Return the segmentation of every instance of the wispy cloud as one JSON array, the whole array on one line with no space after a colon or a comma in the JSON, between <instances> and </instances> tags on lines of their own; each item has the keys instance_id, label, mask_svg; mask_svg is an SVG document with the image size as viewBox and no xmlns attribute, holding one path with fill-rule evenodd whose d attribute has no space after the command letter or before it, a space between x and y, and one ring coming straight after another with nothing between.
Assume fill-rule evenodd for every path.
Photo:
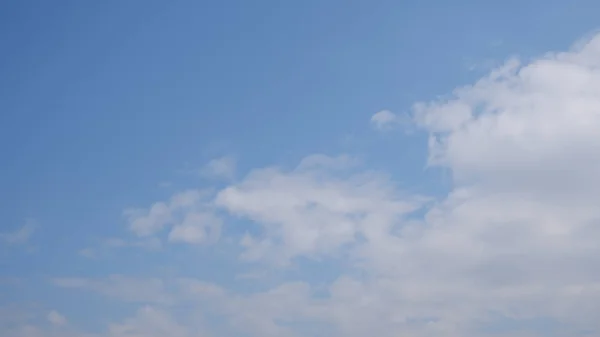
<instances>
[{"instance_id":1,"label":"wispy cloud","mask_svg":"<svg viewBox=\"0 0 600 337\"><path fill-rule=\"evenodd\" d=\"M83 257L88 258L98 258L112 256L120 249L131 248L141 249L151 251L156 251L161 249L163 245L161 240L155 237L133 238L121 238L113 237L102 241L98 245L84 248L79 250L78 254Z\"/></svg>"},{"instance_id":2,"label":"wispy cloud","mask_svg":"<svg viewBox=\"0 0 600 337\"><path fill-rule=\"evenodd\" d=\"M392 112L388 110L382 110L372 115L370 121L373 126L378 129L381 130L392 127L394 125L398 122L398 116Z\"/></svg>"},{"instance_id":3,"label":"wispy cloud","mask_svg":"<svg viewBox=\"0 0 600 337\"><path fill-rule=\"evenodd\" d=\"M14 245L22 245L28 243L35 231L37 226L35 221L31 219L28 219L25 224L11 232L0 233L0 241L1 241L7 244Z\"/></svg>"},{"instance_id":4,"label":"wispy cloud","mask_svg":"<svg viewBox=\"0 0 600 337\"><path fill-rule=\"evenodd\" d=\"M217 158L211 160L202 168L200 172L202 176L212 179L221 179L230 180L235 177L236 169L236 159L232 156L225 156Z\"/></svg>"},{"instance_id":5,"label":"wispy cloud","mask_svg":"<svg viewBox=\"0 0 600 337\"><path fill-rule=\"evenodd\" d=\"M371 116L370 123L373 128L379 131L390 131L394 130L399 129L407 133L412 133L414 128L414 124L411 117L407 114L403 113L395 113L389 110L381 110Z\"/></svg>"},{"instance_id":6,"label":"wispy cloud","mask_svg":"<svg viewBox=\"0 0 600 337\"><path fill-rule=\"evenodd\" d=\"M47 318L47 319L52 325L57 326L63 326L67 324L67 319L62 315L56 311L54 310L53 310L48 313Z\"/></svg>"},{"instance_id":7,"label":"wispy cloud","mask_svg":"<svg viewBox=\"0 0 600 337\"><path fill-rule=\"evenodd\" d=\"M57 278L52 280L53 284L59 287L94 291L118 299L130 302L141 303L168 304L172 302L171 296L166 292L164 280L158 279L152 279L134 278L121 275L112 275L105 279L75 278Z\"/></svg>"}]
</instances>

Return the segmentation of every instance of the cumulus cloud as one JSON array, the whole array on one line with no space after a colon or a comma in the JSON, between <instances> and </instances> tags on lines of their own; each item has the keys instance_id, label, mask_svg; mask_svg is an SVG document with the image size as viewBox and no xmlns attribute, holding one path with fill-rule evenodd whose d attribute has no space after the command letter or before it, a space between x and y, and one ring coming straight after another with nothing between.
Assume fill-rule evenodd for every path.
<instances>
[{"instance_id":1,"label":"cumulus cloud","mask_svg":"<svg viewBox=\"0 0 600 337\"><path fill-rule=\"evenodd\" d=\"M599 263L596 241L600 239L599 222L600 212L596 205L600 190L596 177L600 162L600 136L597 132L600 120L600 35L585 44L568 52L549 54L524 66L513 60L473 85L457 89L453 98L445 101L415 105L415 120L430 136L430 164L451 168L455 185L454 191L430 211L419 229L419 240L401 242L411 261L437 261L441 267L431 271L419 270L423 263L402 270L411 270L411 278L443 280L443 284L420 283L433 295L437 290L446 289L434 299L439 302L447 297L448 306L454 304L453 297L460 295L465 312L459 319L463 322L474 319L476 310L492 310L514 318L551 317L559 321L595 330L600 328L592 317L597 306L600 275L592 268ZM455 307L454 315L460 311L460 307Z\"/></svg>"},{"instance_id":2,"label":"cumulus cloud","mask_svg":"<svg viewBox=\"0 0 600 337\"><path fill-rule=\"evenodd\" d=\"M108 336L197 336L199 329L168 310L176 306L193 307L198 318L215 314L233 329L229 335L242 332L249 336L338 336L361 337L366 335L426 337L441 336L587 336L600 333L597 316L600 311L600 207L600 180L596 178L600 163L600 34L567 52L548 54L525 65L513 60L468 87L457 88L450 99L415 104L413 111L414 123L429 136L429 165L445 167L452 172L453 184L448 194L433 200L404 192L386 173L371 170L347 157L309 156L293 169L271 167L256 169L204 201L196 192L184 192L130 216L129 229L141 236L153 235L171 225L171 241L203 241L215 220L201 212L216 209L255 224L259 230L247 234L241 242L243 260L285 271L295 269L284 282L251 291L235 291L222 285L195 279L144 279L115 276L104 279L56 279L56 286L85 289L142 305L135 317L109 327ZM339 266L335 280L317 285L297 261L302 258L313 259L322 269ZM384 113L377 118L384 125L389 122ZM539 324L540 320L553 327L551 332ZM211 321L202 321L210 331Z\"/></svg>"}]
</instances>

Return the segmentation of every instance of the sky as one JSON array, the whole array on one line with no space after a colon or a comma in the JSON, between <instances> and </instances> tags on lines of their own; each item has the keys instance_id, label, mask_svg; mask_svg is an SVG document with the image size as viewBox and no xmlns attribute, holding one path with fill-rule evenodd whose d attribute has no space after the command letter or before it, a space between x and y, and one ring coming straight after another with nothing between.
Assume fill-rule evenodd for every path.
<instances>
[{"instance_id":1,"label":"sky","mask_svg":"<svg viewBox=\"0 0 600 337\"><path fill-rule=\"evenodd\" d=\"M287 337L438 336L461 337L599 336L600 286L600 179L600 38L597 15L600 3L590 0L527 0L486 3L479 1L233 1L74 1L9 0L0 2L0 331L2 337Z\"/></svg>"}]
</instances>

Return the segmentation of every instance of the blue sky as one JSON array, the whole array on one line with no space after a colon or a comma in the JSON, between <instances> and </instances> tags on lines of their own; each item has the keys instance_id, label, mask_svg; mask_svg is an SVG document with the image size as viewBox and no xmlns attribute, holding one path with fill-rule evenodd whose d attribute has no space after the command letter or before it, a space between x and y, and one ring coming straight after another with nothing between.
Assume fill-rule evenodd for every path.
<instances>
[{"instance_id":1,"label":"blue sky","mask_svg":"<svg viewBox=\"0 0 600 337\"><path fill-rule=\"evenodd\" d=\"M0 334L17 337L78 336L128 337L141 336L294 336L341 335L402 332L411 336L429 336L439 329L452 336L474 330L494 336L523 336L543 328L542 322L564 326L567 335L600 329L591 317L600 278L586 269L596 261L588 241L599 237L594 225L598 214L587 202L600 194L594 181L596 138L598 75L597 2L589 0L553 1L506 1L496 5L473 1L293 1L101 1L4 1L0 6L0 203L0 308L7 318L0 320ZM522 298L471 300L453 314L455 302L490 290L524 294ZM362 306L345 297L346 291L370 294L377 317L370 317ZM547 278L556 259L569 262L573 278ZM436 308L428 295L418 299L414 285L421 284L443 304ZM575 288L585 297L549 296ZM151 332L143 330L149 321L160 323ZM469 295L463 293L470 281L477 284ZM249 315L250 308L264 308L263 314ZM461 252L471 246L483 255ZM446 280L448 287L423 280ZM521 59L521 65L511 67L511 58ZM290 304L278 311L273 303Z\"/></svg>"}]
</instances>

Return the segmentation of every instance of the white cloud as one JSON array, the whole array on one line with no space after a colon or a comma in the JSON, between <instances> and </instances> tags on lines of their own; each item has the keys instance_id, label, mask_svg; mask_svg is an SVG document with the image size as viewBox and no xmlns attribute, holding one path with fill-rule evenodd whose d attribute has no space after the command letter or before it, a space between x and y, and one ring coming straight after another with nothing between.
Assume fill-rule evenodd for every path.
<instances>
[{"instance_id":1,"label":"white cloud","mask_svg":"<svg viewBox=\"0 0 600 337\"><path fill-rule=\"evenodd\" d=\"M370 123L372 127L379 131L389 131L395 129L400 129L406 133L410 134L414 132L414 124L409 115L405 113L394 113L388 110L383 110L376 113L371 116Z\"/></svg>"},{"instance_id":2,"label":"white cloud","mask_svg":"<svg viewBox=\"0 0 600 337\"><path fill-rule=\"evenodd\" d=\"M358 235L378 235L377 231L385 231L398 219L417 208L418 198L405 198L394 193L393 184L385 175L374 172L355 173L344 166L349 161L347 157L331 158L318 155L306 158L294 171L286 172L276 168L269 168L253 171L244 180L221 191L216 198L216 204L235 214L246 217L261 225L264 231L260 238L246 236L241 244L247 248L243 257L250 260L269 258L273 262L287 264L291 258L303 255L313 257L335 254L338 249L346 245L356 242ZM336 176L333 172L340 174L343 178Z\"/></svg>"},{"instance_id":3,"label":"white cloud","mask_svg":"<svg viewBox=\"0 0 600 337\"><path fill-rule=\"evenodd\" d=\"M19 228L12 232L0 233L0 241L1 241L7 244L14 245L19 245L26 244L34 233L36 228L36 223L32 220L27 220L25 224Z\"/></svg>"},{"instance_id":4,"label":"white cloud","mask_svg":"<svg viewBox=\"0 0 600 337\"><path fill-rule=\"evenodd\" d=\"M204 176L208 178L221 179L231 180L235 177L236 165L236 159L231 156L225 156L213 159L207 163L205 167L201 169L200 173Z\"/></svg>"},{"instance_id":5,"label":"white cloud","mask_svg":"<svg viewBox=\"0 0 600 337\"><path fill-rule=\"evenodd\" d=\"M385 244L372 248L372 256L396 274L409 272L413 279L444 280L440 283L418 282L429 294L435 294L439 309L453 306L455 315L461 311L455 298L462 298L463 316L457 318L464 322L475 319L477 310L494 310L519 318L550 317L582 327L600 329L593 318L600 295L598 288L600 274L592 270L600 261L596 242L600 237L598 229L599 210L596 201L600 195L600 185L596 177L600 164L600 136L597 132L600 123L600 35L578 49L563 53L552 54L523 66L514 61L471 86L457 89L452 100L416 105L415 119L430 135L430 164L446 166L452 170L456 188L448 198L430 211L426 220L417 230L419 240L394 240L388 248L404 251L393 256L397 259L413 262L394 269L394 261L384 261ZM422 270L422 261L436 262L436 269Z\"/></svg>"},{"instance_id":6,"label":"white cloud","mask_svg":"<svg viewBox=\"0 0 600 337\"><path fill-rule=\"evenodd\" d=\"M171 198L169 202L157 202L148 209L127 209L124 214L128 217L130 230L139 236L144 237L154 235L162 231L166 226L173 226L168 236L170 242L176 242L199 243L206 241L214 241L219 238L221 222L212 212L211 207L206 201L207 193L196 190L189 190L183 192L174 194ZM138 242L138 244L146 248L145 242Z\"/></svg>"},{"instance_id":7,"label":"white cloud","mask_svg":"<svg viewBox=\"0 0 600 337\"><path fill-rule=\"evenodd\" d=\"M370 120L371 124L376 128L380 130L390 127L394 125L398 122L398 116L392 112L388 110L382 110L374 114L373 114Z\"/></svg>"},{"instance_id":8,"label":"white cloud","mask_svg":"<svg viewBox=\"0 0 600 337\"><path fill-rule=\"evenodd\" d=\"M140 236L146 236L155 234L172 221L171 209L168 204L161 202L157 202L151 206L149 210L135 209L129 209L125 211L125 215L128 217L130 230Z\"/></svg>"},{"instance_id":9,"label":"white cloud","mask_svg":"<svg viewBox=\"0 0 600 337\"><path fill-rule=\"evenodd\" d=\"M63 326L67 324L67 319L62 315L56 311L54 310L53 310L48 313L47 318L47 319L52 325L57 326Z\"/></svg>"},{"instance_id":10,"label":"white cloud","mask_svg":"<svg viewBox=\"0 0 600 337\"><path fill-rule=\"evenodd\" d=\"M170 242L183 242L193 244L197 244L207 242L207 241L214 242L219 238L221 225L222 223L221 219L210 213L205 213L195 212L186 214L185 217L181 223L173 227L168 238Z\"/></svg>"}]
</instances>

